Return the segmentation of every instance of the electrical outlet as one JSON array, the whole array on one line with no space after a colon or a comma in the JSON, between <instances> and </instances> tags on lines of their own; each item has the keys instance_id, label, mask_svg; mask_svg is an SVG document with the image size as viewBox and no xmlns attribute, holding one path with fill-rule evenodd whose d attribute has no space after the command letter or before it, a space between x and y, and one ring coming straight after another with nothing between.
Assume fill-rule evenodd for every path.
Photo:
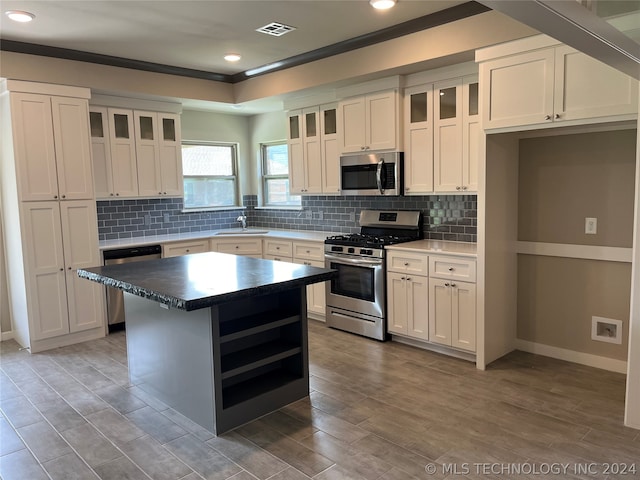
<instances>
[{"instance_id":1,"label":"electrical outlet","mask_svg":"<svg viewBox=\"0 0 640 480\"><path fill-rule=\"evenodd\" d=\"M355 222L355 212L349 212L349 221L351 222Z\"/></svg>"},{"instance_id":2,"label":"electrical outlet","mask_svg":"<svg viewBox=\"0 0 640 480\"><path fill-rule=\"evenodd\" d=\"M163 219L164 223L170 223L170 217L169 213L165 213L163 216Z\"/></svg>"},{"instance_id":3,"label":"electrical outlet","mask_svg":"<svg viewBox=\"0 0 640 480\"><path fill-rule=\"evenodd\" d=\"M319 220L323 220L324 217L323 212L321 209L319 212L318 210L318 214L317 219Z\"/></svg>"},{"instance_id":4,"label":"electrical outlet","mask_svg":"<svg viewBox=\"0 0 640 480\"><path fill-rule=\"evenodd\" d=\"M585 220L585 234L597 234L597 218L590 217L586 217Z\"/></svg>"},{"instance_id":5,"label":"electrical outlet","mask_svg":"<svg viewBox=\"0 0 640 480\"><path fill-rule=\"evenodd\" d=\"M149 225L151 224L151 218L150 214L146 214L145 216L144 214L144 225L148 226Z\"/></svg>"},{"instance_id":6,"label":"electrical outlet","mask_svg":"<svg viewBox=\"0 0 640 480\"><path fill-rule=\"evenodd\" d=\"M312 219L313 217L313 212L311 210L307 210L306 209L305 214L306 219Z\"/></svg>"}]
</instances>

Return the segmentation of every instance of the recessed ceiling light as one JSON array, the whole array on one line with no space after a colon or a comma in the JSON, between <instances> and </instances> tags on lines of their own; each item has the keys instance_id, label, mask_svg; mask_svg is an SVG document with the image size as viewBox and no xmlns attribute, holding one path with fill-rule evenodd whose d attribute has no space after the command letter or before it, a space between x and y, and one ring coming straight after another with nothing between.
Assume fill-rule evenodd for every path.
<instances>
[{"instance_id":1,"label":"recessed ceiling light","mask_svg":"<svg viewBox=\"0 0 640 480\"><path fill-rule=\"evenodd\" d=\"M4 13L12 20L18 22L24 23L32 21L35 17L35 15L29 12L23 11L11 10Z\"/></svg>"},{"instance_id":2,"label":"recessed ceiling light","mask_svg":"<svg viewBox=\"0 0 640 480\"><path fill-rule=\"evenodd\" d=\"M226 54L224 57L225 60L231 62L236 62L240 60L241 59L241 55L234 53L228 53L230 54Z\"/></svg>"},{"instance_id":3,"label":"recessed ceiling light","mask_svg":"<svg viewBox=\"0 0 640 480\"><path fill-rule=\"evenodd\" d=\"M370 4L375 8L379 10L384 10L392 8L396 3L396 0L370 0Z\"/></svg>"}]
</instances>

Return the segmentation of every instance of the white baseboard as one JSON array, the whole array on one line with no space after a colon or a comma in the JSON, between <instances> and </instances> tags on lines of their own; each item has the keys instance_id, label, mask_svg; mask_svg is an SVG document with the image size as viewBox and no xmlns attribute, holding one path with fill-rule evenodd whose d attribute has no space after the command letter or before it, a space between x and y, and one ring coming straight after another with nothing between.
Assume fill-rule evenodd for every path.
<instances>
[{"instance_id":1,"label":"white baseboard","mask_svg":"<svg viewBox=\"0 0 640 480\"><path fill-rule=\"evenodd\" d=\"M402 336L403 335L391 334L391 340L400 343L442 354L443 354L476 363L476 355L469 352L464 352L451 347L443 346L429 342Z\"/></svg>"},{"instance_id":2,"label":"white baseboard","mask_svg":"<svg viewBox=\"0 0 640 480\"><path fill-rule=\"evenodd\" d=\"M9 340L14 338L14 334L12 330L11 331L5 332L0 332L0 341L4 341Z\"/></svg>"},{"instance_id":3,"label":"white baseboard","mask_svg":"<svg viewBox=\"0 0 640 480\"><path fill-rule=\"evenodd\" d=\"M515 344L516 349L527 352L567 361L619 373L627 373L627 362L591 354L580 352L528 341L520 339L516 339Z\"/></svg>"}]
</instances>

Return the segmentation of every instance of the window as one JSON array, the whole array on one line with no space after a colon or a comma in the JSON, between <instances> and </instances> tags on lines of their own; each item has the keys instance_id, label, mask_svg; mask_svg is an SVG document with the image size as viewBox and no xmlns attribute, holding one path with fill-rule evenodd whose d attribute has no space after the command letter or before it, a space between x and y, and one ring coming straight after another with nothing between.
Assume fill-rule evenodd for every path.
<instances>
[{"instance_id":1,"label":"window","mask_svg":"<svg viewBox=\"0 0 640 480\"><path fill-rule=\"evenodd\" d=\"M283 143L263 144L261 148L262 154L263 170L264 206L301 206L301 197L298 195L291 195L289 191L288 149L287 143Z\"/></svg>"},{"instance_id":2,"label":"window","mask_svg":"<svg viewBox=\"0 0 640 480\"><path fill-rule=\"evenodd\" d=\"M233 144L199 143L184 142L182 146L183 180L184 184L184 209L193 209L232 206L237 206L237 183L236 170L237 146Z\"/></svg>"}]
</instances>

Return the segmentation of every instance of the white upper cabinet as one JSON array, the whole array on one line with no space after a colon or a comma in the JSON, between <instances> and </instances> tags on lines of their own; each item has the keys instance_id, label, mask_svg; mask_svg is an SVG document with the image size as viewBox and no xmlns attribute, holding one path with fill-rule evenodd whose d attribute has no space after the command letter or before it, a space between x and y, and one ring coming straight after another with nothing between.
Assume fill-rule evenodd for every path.
<instances>
[{"instance_id":1,"label":"white upper cabinet","mask_svg":"<svg viewBox=\"0 0 640 480\"><path fill-rule=\"evenodd\" d=\"M338 142L337 111L337 104L320 105L321 152L322 158L322 193L330 195L338 195L340 192L340 151Z\"/></svg>"},{"instance_id":2,"label":"white upper cabinet","mask_svg":"<svg viewBox=\"0 0 640 480\"><path fill-rule=\"evenodd\" d=\"M107 198L114 195L110 147L109 129L107 128L108 116L107 107L97 107L91 106L89 114L90 116L90 127L94 180L95 194L97 198Z\"/></svg>"},{"instance_id":3,"label":"white upper cabinet","mask_svg":"<svg viewBox=\"0 0 640 480\"><path fill-rule=\"evenodd\" d=\"M478 163L480 134L480 130L478 110L478 81L477 76L469 76L434 84L434 192L468 192L477 190Z\"/></svg>"},{"instance_id":4,"label":"white upper cabinet","mask_svg":"<svg viewBox=\"0 0 640 480\"><path fill-rule=\"evenodd\" d=\"M404 165L405 171L405 194L423 194L433 192L433 85L421 85L404 90L405 146Z\"/></svg>"},{"instance_id":5,"label":"white upper cabinet","mask_svg":"<svg viewBox=\"0 0 640 480\"><path fill-rule=\"evenodd\" d=\"M574 124L621 120L620 116L637 114L638 102L638 85L636 80L586 55L566 46L552 46L527 52L491 59L491 48L480 54L480 69L480 82L482 86L483 120L485 129L528 126L538 128L557 123L570 122ZM534 39L537 45L544 45L544 40ZM501 54L507 51L501 46Z\"/></svg>"},{"instance_id":6,"label":"white upper cabinet","mask_svg":"<svg viewBox=\"0 0 640 480\"><path fill-rule=\"evenodd\" d=\"M320 121L319 108L315 107L303 109L302 114L303 137L302 140L303 144L304 184L303 194L317 194L322 192L322 158Z\"/></svg>"},{"instance_id":7,"label":"white upper cabinet","mask_svg":"<svg viewBox=\"0 0 640 480\"><path fill-rule=\"evenodd\" d=\"M135 138L138 186L138 192L140 196L152 196L181 195L183 190L181 146L178 128L179 115L153 112L134 111Z\"/></svg>"},{"instance_id":8,"label":"white upper cabinet","mask_svg":"<svg viewBox=\"0 0 640 480\"><path fill-rule=\"evenodd\" d=\"M288 114L289 189L292 194L318 194L323 193L335 195L339 194L339 160L336 109L335 104L305 108L300 110L292 110Z\"/></svg>"},{"instance_id":9,"label":"white upper cabinet","mask_svg":"<svg viewBox=\"0 0 640 480\"><path fill-rule=\"evenodd\" d=\"M398 148L399 128L399 103L397 90L392 90L347 99L339 102L340 148L342 153L354 153L379 150L392 150Z\"/></svg>"},{"instance_id":10,"label":"white upper cabinet","mask_svg":"<svg viewBox=\"0 0 640 480\"><path fill-rule=\"evenodd\" d=\"M108 108L108 123L110 143L110 150L111 156L110 160L113 180L113 191L109 193L109 197L134 197L138 195L138 185L133 112L125 109Z\"/></svg>"},{"instance_id":11,"label":"white upper cabinet","mask_svg":"<svg viewBox=\"0 0 640 480\"><path fill-rule=\"evenodd\" d=\"M25 93L13 93L11 97L12 118L14 122L14 144L21 200L26 201L89 199L94 195L91 165L91 155L88 131L88 104L86 99Z\"/></svg>"},{"instance_id":12,"label":"white upper cabinet","mask_svg":"<svg viewBox=\"0 0 640 480\"><path fill-rule=\"evenodd\" d=\"M638 103L638 83L630 77L568 46L555 48L555 74L554 121L611 116L637 113Z\"/></svg>"},{"instance_id":13,"label":"white upper cabinet","mask_svg":"<svg viewBox=\"0 0 640 480\"><path fill-rule=\"evenodd\" d=\"M137 197L181 196L183 192L180 115L171 113L141 111L125 109L90 106L90 114L91 136L96 194L96 198Z\"/></svg>"}]
</instances>

